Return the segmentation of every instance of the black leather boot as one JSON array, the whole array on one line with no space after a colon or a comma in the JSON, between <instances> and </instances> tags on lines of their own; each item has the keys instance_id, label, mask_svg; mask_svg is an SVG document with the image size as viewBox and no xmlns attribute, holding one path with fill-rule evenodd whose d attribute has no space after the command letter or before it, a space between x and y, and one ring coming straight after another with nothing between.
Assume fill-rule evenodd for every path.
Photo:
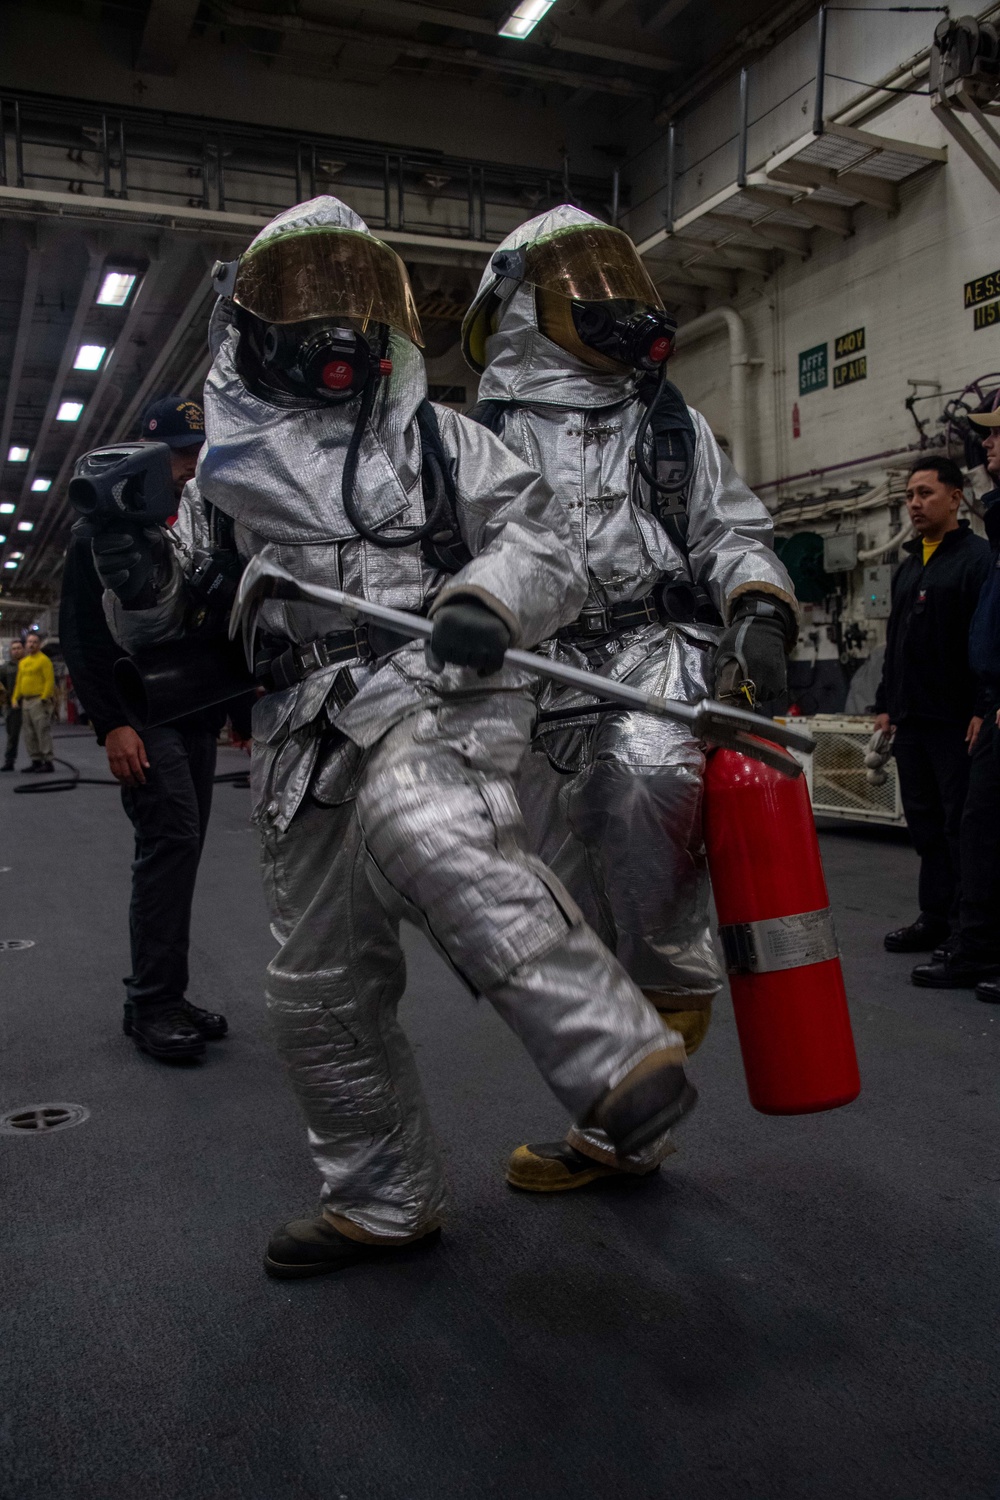
<instances>
[{"instance_id":1,"label":"black leather boot","mask_svg":"<svg viewBox=\"0 0 1000 1500\"><path fill-rule=\"evenodd\" d=\"M411 1250L428 1248L440 1240L441 1228L434 1228L417 1239L396 1243L387 1241L372 1243L353 1240L340 1232L321 1214L318 1218L292 1221L275 1231L268 1244L264 1258L265 1269L269 1275L278 1279L299 1279L337 1271L357 1263L401 1256Z\"/></svg>"},{"instance_id":2,"label":"black leather boot","mask_svg":"<svg viewBox=\"0 0 1000 1500\"><path fill-rule=\"evenodd\" d=\"M991 962L970 957L954 951L944 962L934 962L917 965L911 973L911 981L915 986L939 989L975 989L982 982L1000 974L1000 961Z\"/></svg>"},{"instance_id":3,"label":"black leather boot","mask_svg":"<svg viewBox=\"0 0 1000 1500\"><path fill-rule=\"evenodd\" d=\"M134 1010L128 1023L130 1035L138 1048L156 1059L166 1061L184 1061L200 1057L205 1051L205 1040L189 1019L181 1003L169 1006L143 1007Z\"/></svg>"},{"instance_id":4,"label":"black leather boot","mask_svg":"<svg viewBox=\"0 0 1000 1500\"><path fill-rule=\"evenodd\" d=\"M985 1003L1000 1004L1000 978L981 981L976 985L975 990L976 998Z\"/></svg>"},{"instance_id":5,"label":"black leather boot","mask_svg":"<svg viewBox=\"0 0 1000 1500\"><path fill-rule=\"evenodd\" d=\"M944 944L949 936L949 923L945 920L927 916L922 913L912 924L892 931L885 935L884 946L887 951L903 953L918 952L931 952L940 944Z\"/></svg>"},{"instance_id":6,"label":"black leather boot","mask_svg":"<svg viewBox=\"0 0 1000 1500\"><path fill-rule=\"evenodd\" d=\"M189 1022L205 1040L218 1040L224 1038L228 1031L228 1023L226 1017L219 1013L211 1013L184 1000L180 1004L180 1008L186 1016ZM128 1036L133 1034L133 1025L134 1007L133 1002L125 1000L123 1011L123 1033Z\"/></svg>"}]
</instances>

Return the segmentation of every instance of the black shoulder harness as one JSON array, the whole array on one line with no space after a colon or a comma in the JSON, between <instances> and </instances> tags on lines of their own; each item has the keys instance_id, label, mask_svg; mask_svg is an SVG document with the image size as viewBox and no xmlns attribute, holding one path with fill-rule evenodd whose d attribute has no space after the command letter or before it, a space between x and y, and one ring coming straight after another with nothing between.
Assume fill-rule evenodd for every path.
<instances>
[{"instance_id":1,"label":"black shoulder harness","mask_svg":"<svg viewBox=\"0 0 1000 1500\"><path fill-rule=\"evenodd\" d=\"M421 552L428 566L453 574L471 560L471 554L462 537L458 517L457 494L449 460L443 445L436 412L431 402L426 398L417 409L416 416L421 442L421 477L426 514L440 522L437 528L420 540Z\"/></svg>"},{"instance_id":2,"label":"black shoulder harness","mask_svg":"<svg viewBox=\"0 0 1000 1500\"><path fill-rule=\"evenodd\" d=\"M664 379L661 386L660 381L644 380L639 384L637 395L647 408L648 430L652 435L653 464L656 486L650 486L652 511L680 551L686 554L687 504L694 463L696 439L695 427L683 397L677 387ZM506 414L523 403L495 399L480 401L467 415L499 436L502 432ZM640 425L640 435L645 438L646 420Z\"/></svg>"}]
</instances>

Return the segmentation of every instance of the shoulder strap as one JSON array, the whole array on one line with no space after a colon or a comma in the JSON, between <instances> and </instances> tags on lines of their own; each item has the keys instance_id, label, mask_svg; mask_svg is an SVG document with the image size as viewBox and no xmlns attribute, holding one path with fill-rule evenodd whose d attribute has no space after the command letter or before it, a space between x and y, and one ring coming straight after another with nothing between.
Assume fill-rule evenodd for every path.
<instances>
[{"instance_id":1,"label":"shoulder strap","mask_svg":"<svg viewBox=\"0 0 1000 1500\"><path fill-rule=\"evenodd\" d=\"M470 419L486 427L496 435L500 435L503 425L503 420L506 412L514 406L515 402L496 399L479 401L468 413Z\"/></svg>"},{"instance_id":2,"label":"shoulder strap","mask_svg":"<svg viewBox=\"0 0 1000 1500\"><path fill-rule=\"evenodd\" d=\"M427 518L433 517L439 524L421 540L421 551L428 566L453 574L471 560L471 554L462 537L458 517L458 498L450 463L442 441L437 415L431 402L426 398L417 409L416 418L420 435L422 460L421 477Z\"/></svg>"},{"instance_id":3,"label":"shoulder strap","mask_svg":"<svg viewBox=\"0 0 1000 1500\"><path fill-rule=\"evenodd\" d=\"M687 507L695 456L696 430L683 396L676 386L664 379L662 386L644 381L639 389L639 397L650 408L649 423L653 449L653 470L658 484L651 494L651 509L674 542L686 555Z\"/></svg>"}]
</instances>

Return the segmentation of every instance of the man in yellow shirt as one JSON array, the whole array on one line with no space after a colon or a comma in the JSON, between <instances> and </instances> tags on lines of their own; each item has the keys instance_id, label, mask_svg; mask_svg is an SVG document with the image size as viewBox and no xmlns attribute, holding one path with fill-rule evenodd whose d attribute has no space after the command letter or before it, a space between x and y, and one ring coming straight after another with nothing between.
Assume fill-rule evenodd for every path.
<instances>
[{"instance_id":1,"label":"man in yellow shirt","mask_svg":"<svg viewBox=\"0 0 1000 1500\"><path fill-rule=\"evenodd\" d=\"M11 702L13 707L22 707L25 745L31 757L31 763L22 773L53 773L51 721L55 700L55 680L52 661L41 649L40 636L35 632L29 632L25 642L25 655L20 662Z\"/></svg>"}]
</instances>

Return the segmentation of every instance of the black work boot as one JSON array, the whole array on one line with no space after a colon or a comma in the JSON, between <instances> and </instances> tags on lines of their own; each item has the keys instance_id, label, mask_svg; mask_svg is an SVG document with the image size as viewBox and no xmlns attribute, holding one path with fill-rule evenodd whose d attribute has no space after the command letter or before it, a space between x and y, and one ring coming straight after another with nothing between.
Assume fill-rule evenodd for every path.
<instances>
[{"instance_id":1,"label":"black work boot","mask_svg":"<svg viewBox=\"0 0 1000 1500\"><path fill-rule=\"evenodd\" d=\"M54 763L50 760L43 760L38 768L41 773L54 773Z\"/></svg>"},{"instance_id":2,"label":"black work boot","mask_svg":"<svg viewBox=\"0 0 1000 1500\"><path fill-rule=\"evenodd\" d=\"M44 763L40 760L32 760L28 766L22 768L21 774L34 774L42 771Z\"/></svg>"},{"instance_id":3,"label":"black work boot","mask_svg":"<svg viewBox=\"0 0 1000 1500\"><path fill-rule=\"evenodd\" d=\"M1000 978L981 981L975 988L975 994L977 999L985 1003L1000 1004Z\"/></svg>"},{"instance_id":4,"label":"black work boot","mask_svg":"<svg viewBox=\"0 0 1000 1500\"><path fill-rule=\"evenodd\" d=\"M0 771L5 772L13 772L15 768L13 761L6 761L6 759L1 767L0 765Z\"/></svg>"},{"instance_id":5,"label":"black work boot","mask_svg":"<svg viewBox=\"0 0 1000 1500\"><path fill-rule=\"evenodd\" d=\"M1000 961L989 961L953 951L943 962L934 962L917 965L911 972L911 982L918 987L941 989L975 989L982 982L1000 974Z\"/></svg>"},{"instance_id":6,"label":"black work boot","mask_svg":"<svg viewBox=\"0 0 1000 1500\"><path fill-rule=\"evenodd\" d=\"M887 951L903 953L918 952L931 952L940 944L944 944L949 936L949 924L946 920L921 914L912 924L889 932L884 938L884 946Z\"/></svg>"},{"instance_id":7,"label":"black work boot","mask_svg":"<svg viewBox=\"0 0 1000 1500\"><path fill-rule=\"evenodd\" d=\"M205 1052L205 1040L189 1019L182 1003L150 1007L138 1007L127 1021L128 1032L139 1049L158 1060L169 1061L181 1061L197 1058Z\"/></svg>"},{"instance_id":8,"label":"black work boot","mask_svg":"<svg viewBox=\"0 0 1000 1500\"><path fill-rule=\"evenodd\" d=\"M317 1218L291 1221L274 1232L268 1244L264 1258L265 1269L270 1276L280 1279L299 1279L333 1272L361 1262L402 1256L409 1250L427 1248L440 1240L441 1228L434 1228L418 1238L401 1242L384 1241L376 1243L358 1241L339 1232L324 1215Z\"/></svg>"},{"instance_id":9,"label":"black work boot","mask_svg":"<svg viewBox=\"0 0 1000 1500\"><path fill-rule=\"evenodd\" d=\"M228 1031L228 1023L225 1016L219 1013L211 1013L184 1000L180 1004L180 1008L186 1016L189 1022L205 1040L218 1040L224 1038ZM134 1003L126 999L123 1009L123 1033L128 1036L133 1034Z\"/></svg>"},{"instance_id":10,"label":"black work boot","mask_svg":"<svg viewBox=\"0 0 1000 1500\"><path fill-rule=\"evenodd\" d=\"M575 1190L601 1180L641 1181L659 1171L659 1163L644 1172L628 1172L612 1163L602 1163L580 1152L566 1141L559 1142L526 1144L515 1149L508 1161L505 1174L507 1183L523 1192L550 1193Z\"/></svg>"},{"instance_id":11,"label":"black work boot","mask_svg":"<svg viewBox=\"0 0 1000 1500\"><path fill-rule=\"evenodd\" d=\"M646 1056L598 1103L588 1121L604 1130L621 1156L639 1151L680 1121L695 1106L698 1093L688 1081L680 1060L683 1056L683 1048L664 1048Z\"/></svg>"}]
</instances>

